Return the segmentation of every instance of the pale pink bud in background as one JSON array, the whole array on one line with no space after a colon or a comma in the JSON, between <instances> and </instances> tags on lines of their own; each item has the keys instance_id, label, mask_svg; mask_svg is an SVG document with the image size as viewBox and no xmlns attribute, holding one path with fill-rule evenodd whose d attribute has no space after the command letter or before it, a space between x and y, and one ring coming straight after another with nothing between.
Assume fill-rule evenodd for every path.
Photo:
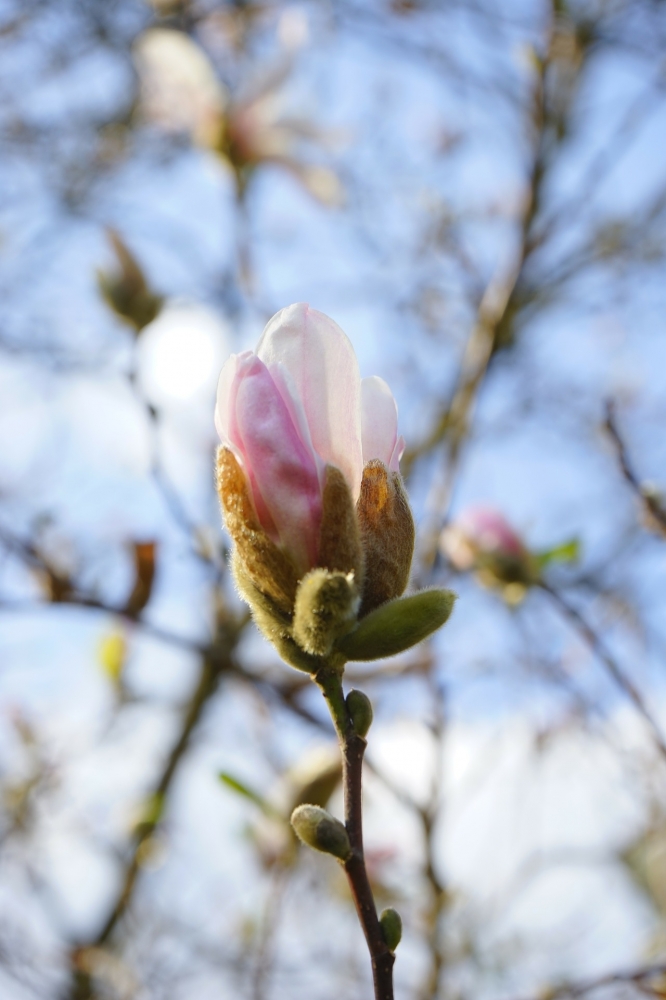
<instances>
[{"instance_id":1,"label":"pale pink bud in background","mask_svg":"<svg viewBox=\"0 0 666 1000\"><path fill-rule=\"evenodd\" d=\"M302 303L283 309L268 322L256 351L231 356L221 372L218 388L215 423L223 445L231 449L246 474L258 517L266 533L287 552L301 575L317 564L325 465L334 465L344 474L355 502L359 496L364 464L378 458L392 471L398 471L404 443L397 433L397 407L388 386L378 376L361 380L357 360L351 342L333 320Z\"/></svg>"},{"instance_id":2,"label":"pale pink bud in background","mask_svg":"<svg viewBox=\"0 0 666 1000\"><path fill-rule=\"evenodd\" d=\"M520 537L500 512L492 507L482 506L473 506L466 509L453 523L446 527L442 533L440 544L442 552L456 569L464 571L501 562L513 565L524 563L529 554Z\"/></svg>"}]
</instances>

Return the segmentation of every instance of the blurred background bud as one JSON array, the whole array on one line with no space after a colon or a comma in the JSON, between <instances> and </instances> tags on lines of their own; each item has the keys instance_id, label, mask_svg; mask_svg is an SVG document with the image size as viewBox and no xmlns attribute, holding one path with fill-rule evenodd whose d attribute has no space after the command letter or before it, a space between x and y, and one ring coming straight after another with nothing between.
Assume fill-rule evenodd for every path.
<instances>
[{"instance_id":1,"label":"blurred background bud","mask_svg":"<svg viewBox=\"0 0 666 1000\"><path fill-rule=\"evenodd\" d=\"M152 291L149 287L144 274L137 260L119 234L115 229L107 228L107 236L116 258L116 266L110 270L98 269L97 274L98 285L105 302L115 314L135 328L137 333L154 320L161 310L163 298Z\"/></svg>"},{"instance_id":2,"label":"blurred background bud","mask_svg":"<svg viewBox=\"0 0 666 1000\"><path fill-rule=\"evenodd\" d=\"M157 544L152 541L133 542L135 574L134 584L125 606L125 613L131 617L137 617L149 602L153 586L155 571Z\"/></svg>"},{"instance_id":3,"label":"blurred background bud","mask_svg":"<svg viewBox=\"0 0 666 1000\"><path fill-rule=\"evenodd\" d=\"M165 28L151 28L142 34L135 46L135 60L140 80L140 103L142 118L167 132L188 134L194 143L219 155L233 172L239 196L243 194L255 169L264 164L276 165L290 172L310 194L323 204L333 206L343 204L344 188L335 172L326 165L310 162L312 147L328 147L337 137L308 119L289 114L283 88L291 73L292 64L288 60L246 87L245 92L232 98L220 79L210 58L199 44L182 32ZM294 50L307 39L307 31L294 11L294 17L281 25L281 30L299 43L288 46Z\"/></svg>"},{"instance_id":4,"label":"blurred background bud","mask_svg":"<svg viewBox=\"0 0 666 1000\"><path fill-rule=\"evenodd\" d=\"M468 508L454 521L443 530L440 540L440 547L443 554L454 568L460 571L474 571L482 585L501 588L510 604L522 598L525 588L538 579L538 567L536 561L519 536L501 512L491 507L474 506Z\"/></svg>"},{"instance_id":5,"label":"blurred background bud","mask_svg":"<svg viewBox=\"0 0 666 1000\"><path fill-rule=\"evenodd\" d=\"M140 82L140 110L145 120L169 132L189 134L198 145L213 148L217 145L228 100L227 90L219 79L209 58L199 44L183 32L169 28L151 28L140 35L134 47L134 55Z\"/></svg>"},{"instance_id":6,"label":"blurred background bud","mask_svg":"<svg viewBox=\"0 0 666 1000\"><path fill-rule=\"evenodd\" d=\"M225 787L258 807L259 814L249 822L246 831L249 840L253 843L262 864L265 869L291 867L297 860L297 842L290 820L293 811L302 804L308 803L322 807L326 806L341 782L342 772L341 758L337 748L332 746L312 750L277 779L273 787L264 795L227 771L218 776Z\"/></svg>"}]
</instances>

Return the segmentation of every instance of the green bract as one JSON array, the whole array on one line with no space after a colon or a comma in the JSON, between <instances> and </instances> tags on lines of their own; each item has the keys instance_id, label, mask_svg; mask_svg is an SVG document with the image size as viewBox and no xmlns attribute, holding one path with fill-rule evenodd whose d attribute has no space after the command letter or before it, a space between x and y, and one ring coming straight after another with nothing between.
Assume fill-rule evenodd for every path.
<instances>
[{"instance_id":1,"label":"green bract","mask_svg":"<svg viewBox=\"0 0 666 1000\"><path fill-rule=\"evenodd\" d=\"M385 603L363 618L356 629L338 642L336 647L349 660L365 661L393 656L410 648L426 638L444 624L450 616L456 596L453 592L441 589L431 589Z\"/></svg>"}]
</instances>

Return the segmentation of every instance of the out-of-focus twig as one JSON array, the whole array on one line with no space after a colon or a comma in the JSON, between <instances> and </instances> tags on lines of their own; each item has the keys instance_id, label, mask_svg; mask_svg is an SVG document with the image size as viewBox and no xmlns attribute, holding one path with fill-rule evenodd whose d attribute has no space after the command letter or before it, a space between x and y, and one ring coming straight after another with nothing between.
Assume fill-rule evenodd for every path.
<instances>
[{"instance_id":1,"label":"out-of-focus twig","mask_svg":"<svg viewBox=\"0 0 666 1000\"><path fill-rule=\"evenodd\" d=\"M202 658L196 685L189 701L184 709L177 735L161 771L146 800L149 804L145 818L137 827L119 882L119 890L99 931L89 942L77 942L71 952L72 979L66 996L71 1000L92 1000L96 995L94 980L86 966L85 955L91 949L98 949L108 944L116 928L128 909L134 894L144 858L157 828L163 817L168 795L178 768L189 747L206 705L217 690L221 678L234 668L234 653L245 619L238 621L229 616L221 625L218 637Z\"/></svg>"},{"instance_id":2,"label":"out-of-focus twig","mask_svg":"<svg viewBox=\"0 0 666 1000\"><path fill-rule=\"evenodd\" d=\"M542 581L539 588L546 593L565 619L571 623L592 652L603 665L616 684L624 693L644 720L651 732L655 743L661 755L666 759L666 741L656 720L641 693L608 649L601 637L580 611L571 604L559 591Z\"/></svg>"},{"instance_id":3,"label":"out-of-focus twig","mask_svg":"<svg viewBox=\"0 0 666 1000\"><path fill-rule=\"evenodd\" d=\"M545 100L545 80L549 61L547 53L537 64L528 106L528 119L532 153L525 193L518 219L519 245L510 264L500 267L486 288L478 307L476 320L468 339L451 396L424 440L406 453L402 461L403 473L408 476L416 460L441 444L445 444L445 479L430 504L435 513L427 530L422 533L421 560L424 573L431 567L435 557L439 532L449 502L465 443L468 439L478 396L505 327L516 311L518 283L532 252L531 230L539 209L548 156L545 139L547 120ZM549 40L545 53L551 49Z\"/></svg>"},{"instance_id":4,"label":"out-of-focus twig","mask_svg":"<svg viewBox=\"0 0 666 1000\"><path fill-rule=\"evenodd\" d=\"M625 479L637 497L650 523L654 525L661 534L666 536L666 506L658 494L641 481L635 472L624 441L617 425L615 403L609 399L606 404L606 413L604 426L615 448L619 465Z\"/></svg>"},{"instance_id":5,"label":"out-of-focus twig","mask_svg":"<svg viewBox=\"0 0 666 1000\"><path fill-rule=\"evenodd\" d=\"M282 864L274 870L259 929L255 963L252 976L251 989L251 1000L265 1000L271 970L273 962L273 953L276 934L278 929L281 906L291 871L291 866Z\"/></svg>"},{"instance_id":6,"label":"out-of-focus twig","mask_svg":"<svg viewBox=\"0 0 666 1000\"><path fill-rule=\"evenodd\" d=\"M622 984L632 985L641 991L647 989L651 996L662 997L666 996L663 979L666 974L666 964L660 963L636 968L611 972L595 978L548 988L539 992L539 997L547 996L551 1000L559 1000L570 997L575 998L580 997L607 986ZM535 997L521 997L520 1000L536 1000ZM659 983L650 984L650 980L661 979Z\"/></svg>"},{"instance_id":7,"label":"out-of-focus twig","mask_svg":"<svg viewBox=\"0 0 666 1000\"><path fill-rule=\"evenodd\" d=\"M419 993L420 1000L436 1000L441 995L442 979L446 963L446 947L443 938L443 920L450 897L444 882L439 874L435 854L435 829L442 812L443 764L443 745L447 729L446 691L432 672L428 677L434 711L431 728L435 744L435 756L430 796L428 803L416 811L421 822L424 846L424 875L428 885L430 898L426 913L426 933L430 962L430 966Z\"/></svg>"}]
</instances>

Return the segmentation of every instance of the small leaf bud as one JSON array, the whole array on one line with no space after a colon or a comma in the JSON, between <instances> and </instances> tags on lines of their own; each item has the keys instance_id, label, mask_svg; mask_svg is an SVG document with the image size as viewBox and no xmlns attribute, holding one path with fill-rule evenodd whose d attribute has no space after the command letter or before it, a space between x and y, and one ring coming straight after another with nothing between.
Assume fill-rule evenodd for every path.
<instances>
[{"instance_id":1,"label":"small leaf bud","mask_svg":"<svg viewBox=\"0 0 666 1000\"><path fill-rule=\"evenodd\" d=\"M388 907L382 912L379 920L383 938L390 951L394 953L400 941L402 936L402 921L398 912L393 908Z\"/></svg>"},{"instance_id":2,"label":"small leaf bud","mask_svg":"<svg viewBox=\"0 0 666 1000\"><path fill-rule=\"evenodd\" d=\"M295 809L291 817L291 823L294 830L302 842L311 847L322 852L330 854L342 861L346 860L351 856L352 850L347 832L343 824L332 816L323 808L309 804L302 804Z\"/></svg>"},{"instance_id":3,"label":"small leaf bud","mask_svg":"<svg viewBox=\"0 0 666 1000\"><path fill-rule=\"evenodd\" d=\"M361 737L366 737L373 720L373 712L372 705L369 698L361 691L354 689L348 693L346 700L347 708L352 720L355 732Z\"/></svg>"}]
</instances>

